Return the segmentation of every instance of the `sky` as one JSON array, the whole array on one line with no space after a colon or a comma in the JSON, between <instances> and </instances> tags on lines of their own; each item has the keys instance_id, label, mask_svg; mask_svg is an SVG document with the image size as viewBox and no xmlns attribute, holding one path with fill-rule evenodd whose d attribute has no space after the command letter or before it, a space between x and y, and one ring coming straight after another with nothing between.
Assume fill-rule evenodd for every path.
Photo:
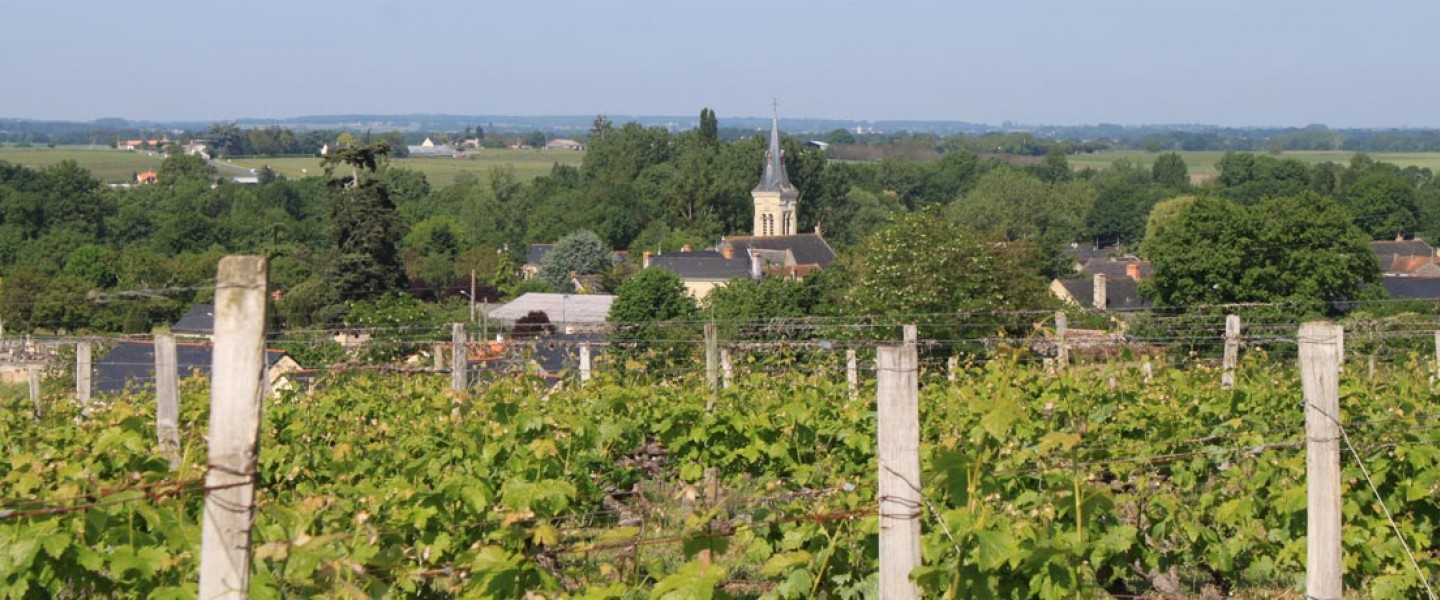
<instances>
[{"instance_id":1,"label":"sky","mask_svg":"<svg viewBox=\"0 0 1440 600\"><path fill-rule=\"evenodd\" d=\"M0 117L77 120L111 117L146 120L218 120L334 114L579 115L692 115L709 106L721 117L766 116L777 99L782 116L867 120L903 119L1064 125L1194 123L1235 126L1440 127L1440 78L1433 73L1440 2L1412 0L1365 3L1324 0L1003 0L733 0L705 3L682 0L287 0L173 1L45 0L8 5L0 45Z\"/></svg>"}]
</instances>

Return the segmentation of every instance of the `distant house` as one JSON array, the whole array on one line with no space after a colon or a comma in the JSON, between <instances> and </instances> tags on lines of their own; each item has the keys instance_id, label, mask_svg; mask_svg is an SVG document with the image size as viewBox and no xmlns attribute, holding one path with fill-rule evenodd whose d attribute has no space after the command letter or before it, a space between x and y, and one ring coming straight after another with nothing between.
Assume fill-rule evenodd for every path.
<instances>
[{"instance_id":1,"label":"distant house","mask_svg":"<svg viewBox=\"0 0 1440 600\"><path fill-rule=\"evenodd\" d=\"M136 184L150 184L155 183L158 179L158 173L154 171L144 171L136 174Z\"/></svg>"},{"instance_id":2,"label":"distant house","mask_svg":"<svg viewBox=\"0 0 1440 600\"><path fill-rule=\"evenodd\" d=\"M214 314L215 310L213 304L195 304L177 321L171 327L171 333L181 338L202 338L209 339L213 337L214 331Z\"/></svg>"},{"instance_id":3,"label":"distant house","mask_svg":"<svg viewBox=\"0 0 1440 600\"><path fill-rule=\"evenodd\" d=\"M208 143L202 140L193 140L183 145L183 154L191 156L197 156L207 161L212 158L209 152Z\"/></svg>"},{"instance_id":4,"label":"distant house","mask_svg":"<svg viewBox=\"0 0 1440 600\"><path fill-rule=\"evenodd\" d=\"M714 250L693 251L687 245L680 252L654 255L649 252L642 254L644 266L662 268L676 272L691 295L698 299L704 298L715 288L737 277L757 279L767 275L799 280L812 273L830 266L835 257L834 251L818 233L777 236L730 236L723 238Z\"/></svg>"},{"instance_id":5,"label":"distant house","mask_svg":"<svg viewBox=\"0 0 1440 600\"><path fill-rule=\"evenodd\" d=\"M544 149L549 150L563 150L580 151L585 149L584 143L571 139L560 138L551 140L545 144Z\"/></svg>"},{"instance_id":6,"label":"distant house","mask_svg":"<svg viewBox=\"0 0 1440 600\"><path fill-rule=\"evenodd\" d=\"M1140 278L1127 276L1111 277L1103 273L1098 273L1088 277L1052 280L1051 291L1059 298L1069 304L1084 308L1121 312L1143 310L1153 305L1140 294L1139 287Z\"/></svg>"},{"instance_id":7,"label":"distant house","mask_svg":"<svg viewBox=\"0 0 1440 600\"><path fill-rule=\"evenodd\" d=\"M1381 280L1382 285L1392 299L1422 300L1431 301L1440 300L1440 277L1407 277L1386 275Z\"/></svg>"},{"instance_id":8,"label":"distant house","mask_svg":"<svg viewBox=\"0 0 1440 600\"><path fill-rule=\"evenodd\" d=\"M489 319L512 324L534 311L543 312L559 331L567 333L584 332L599 332L605 330L610 308L615 299L614 295L539 293L525 293L518 298L487 313Z\"/></svg>"},{"instance_id":9,"label":"distant house","mask_svg":"<svg viewBox=\"0 0 1440 600\"><path fill-rule=\"evenodd\" d=\"M1434 248L1420 238L1411 240L1379 241L1369 242L1380 264L1382 272L1387 276L1440 278L1440 261Z\"/></svg>"},{"instance_id":10,"label":"distant house","mask_svg":"<svg viewBox=\"0 0 1440 600\"><path fill-rule=\"evenodd\" d=\"M445 144L436 144L431 138L427 137L420 145L412 145L406 146L410 157L414 158L433 157L455 157L459 153L452 147Z\"/></svg>"},{"instance_id":11,"label":"distant house","mask_svg":"<svg viewBox=\"0 0 1440 600\"><path fill-rule=\"evenodd\" d=\"M530 244L527 248L525 263L521 266L521 274L524 279L530 279L537 275L545 256L554 248L555 244Z\"/></svg>"},{"instance_id":12,"label":"distant house","mask_svg":"<svg viewBox=\"0 0 1440 600\"><path fill-rule=\"evenodd\" d=\"M155 361L154 342L147 340L121 340L97 363L94 383L96 392L104 394L119 394L131 389L142 389L155 383ZM208 341L176 341L177 378L184 379L195 375L210 376L213 359L213 345ZM276 382L287 375L300 370L299 364L287 355L283 350L266 350L266 363L267 383L273 387Z\"/></svg>"}]
</instances>

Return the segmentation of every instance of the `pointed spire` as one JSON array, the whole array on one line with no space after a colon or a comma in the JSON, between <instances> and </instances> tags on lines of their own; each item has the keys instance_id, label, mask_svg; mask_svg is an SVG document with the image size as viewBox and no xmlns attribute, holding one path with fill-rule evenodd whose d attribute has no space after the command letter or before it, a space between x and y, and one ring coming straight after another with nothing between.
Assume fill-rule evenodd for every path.
<instances>
[{"instance_id":1,"label":"pointed spire","mask_svg":"<svg viewBox=\"0 0 1440 600\"><path fill-rule=\"evenodd\" d=\"M778 102L775 102L772 120L772 128L766 158L765 168L759 183L753 191L772 191L791 192L796 190L789 180L784 165L778 125Z\"/></svg>"}]
</instances>

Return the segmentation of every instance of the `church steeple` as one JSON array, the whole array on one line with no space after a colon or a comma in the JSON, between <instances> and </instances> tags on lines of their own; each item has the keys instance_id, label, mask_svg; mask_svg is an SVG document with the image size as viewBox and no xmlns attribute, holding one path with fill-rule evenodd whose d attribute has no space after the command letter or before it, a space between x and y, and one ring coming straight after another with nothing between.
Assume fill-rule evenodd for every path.
<instances>
[{"instance_id":1,"label":"church steeple","mask_svg":"<svg viewBox=\"0 0 1440 600\"><path fill-rule=\"evenodd\" d=\"M796 224L798 220L798 190L789 180L784 165L778 125L778 104L772 119L772 128L763 171L760 181L752 191L754 203L754 236L759 237L796 234Z\"/></svg>"},{"instance_id":2,"label":"church steeple","mask_svg":"<svg viewBox=\"0 0 1440 600\"><path fill-rule=\"evenodd\" d=\"M761 180L753 191L775 192L796 190L789 180L784 165L778 125L778 105L772 119L772 130L770 136L765 165Z\"/></svg>"}]
</instances>

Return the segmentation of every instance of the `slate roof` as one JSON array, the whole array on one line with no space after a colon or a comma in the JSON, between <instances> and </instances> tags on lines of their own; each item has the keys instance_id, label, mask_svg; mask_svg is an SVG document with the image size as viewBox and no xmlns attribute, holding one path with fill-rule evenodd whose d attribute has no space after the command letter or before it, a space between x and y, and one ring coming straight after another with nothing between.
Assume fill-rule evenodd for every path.
<instances>
[{"instance_id":1,"label":"slate roof","mask_svg":"<svg viewBox=\"0 0 1440 600\"><path fill-rule=\"evenodd\" d=\"M727 281L736 277L748 277L750 273L750 260L747 253L737 250L730 259L726 259L720 252L711 250L663 254L652 256L649 266L671 270L684 280Z\"/></svg>"},{"instance_id":2,"label":"slate roof","mask_svg":"<svg viewBox=\"0 0 1440 600\"><path fill-rule=\"evenodd\" d=\"M526 264L533 265L540 265L546 255L554 248L555 244L531 244L527 247L526 260Z\"/></svg>"},{"instance_id":3,"label":"slate roof","mask_svg":"<svg viewBox=\"0 0 1440 600\"><path fill-rule=\"evenodd\" d=\"M1115 279L1107 277L1106 288L1106 311L1130 311L1148 308L1153 304L1141 296L1137 282L1127 277ZM1082 306L1088 308L1093 307L1094 289L1094 277L1060 280L1057 282Z\"/></svg>"},{"instance_id":4,"label":"slate roof","mask_svg":"<svg viewBox=\"0 0 1440 600\"><path fill-rule=\"evenodd\" d=\"M97 393L114 394L124 392L127 387L143 387L153 385L155 365L154 342L146 340L120 340L95 366L94 386ZM197 372L208 377L212 363L212 343L177 342L176 347L177 374L180 379L186 378ZM286 353L281 350L266 350L267 367L275 365Z\"/></svg>"},{"instance_id":5,"label":"slate roof","mask_svg":"<svg viewBox=\"0 0 1440 600\"><path fill-rule=\"evenodd\" d=\"M579 348L581 343L590 343L592 366L603 350L604 336L592 334L559 334L534 340L534 350L532 357L539 365L542 371L547 374L557 374L566 370L579 371Z\"/></svg>"},{"instance_id":6,"label":"slate roof","mask_svg":"<svg viewBox=\"0 0 1440 600\"><path fill-rule=\"evenodd\" d=\"M191 307L184 316L171 327L172 333L183 335L213 335L214 329L214 306L210 304L196 304Z\"/></svg>"},{"instance_id":7,"label":"slate roof","mask_svg":"<svg viewBox=\"0 0 1440 600\"><path fill-rule=\"evenodd\" d=\"M1414 239L1399 241L1371 241L1370 245L1375 254L1383 260L1395 256L1419 256L1432 257L1436 256L1435 249L1423 240Z\"/></svg>"},{"instance_id":8,"label":"slate roof","mask_svg":"<svg viewBox=\"0 0 1440 600\"><path fill-rule=\"evenodd\" d=\"M826 269L835 259L835 251L819 234L808 233L782 236L731 236L723 239L721 244L730 244L734 249L734 256L742 258L747 257L749 249L789 251L793 256L796 265L814 264Z\"/></svg>"},{"instance_id":9,"label":"slate roof","mask_svg":"<svg viewBox=\"0 0 1440 600\"><path fill-rule=\"evenodd\" d=\"M1100 274L1105 274L1108 280L1113 281L1122 278L1129 278L1128 265L1138 264L1140 269L1140 279L1147 279L1153 274L1153 263L1136 259L1119 259L1101 258L1080 262L1080 272L1091 275Z\"/></svg>"},{"instance_id":10,"label":"slate roof","mask_svg":"<svg viewBox=\"0 0 1440 600\"><path fill-rule=\"evenodd\" d=\"M602 324L607 321L610 307L616 297L612 295L591 294L585 295L575 294L538 293L530 292L487 313L489 318L513 322L536 310L544 312L553 323L579 323Z\"/></svg>"},{"instance_id":11,"label":"slate roof","mask_svg":"<svg viewBox=\"0 0 1440 600\"><path fill-rule=\"evenodd\" d=\"M778 126L778 114L772 119L772 129L766 156L765 167L759 182L753 191L764 192L798 193L798 189L790 182L784 166Z\"/></svg>"},{"instance_id":12,"label":"slate roof","mask_svg":"<svg viewBox=\"0 0 1440 600\"><path fill-rule=\"evenodd\" d=\"M1382 280L1382 285L1392 298L1403 299L1440 300L1440 278L1425 278L1384 276Z\"/></svg>"},{"instance_id":13,"label":"slate roof","mask_svg":"<svg viewBox=\"0 0 1440 600\"><path fill-rule=\"evenodd\" d=\"M1084 246L1078 245L1066 248L1064 252L1078 262L1083 262L1094 259L1103 259L1108 257L1109 250L1086 245Z\"/></svg>"}]
</instances>

